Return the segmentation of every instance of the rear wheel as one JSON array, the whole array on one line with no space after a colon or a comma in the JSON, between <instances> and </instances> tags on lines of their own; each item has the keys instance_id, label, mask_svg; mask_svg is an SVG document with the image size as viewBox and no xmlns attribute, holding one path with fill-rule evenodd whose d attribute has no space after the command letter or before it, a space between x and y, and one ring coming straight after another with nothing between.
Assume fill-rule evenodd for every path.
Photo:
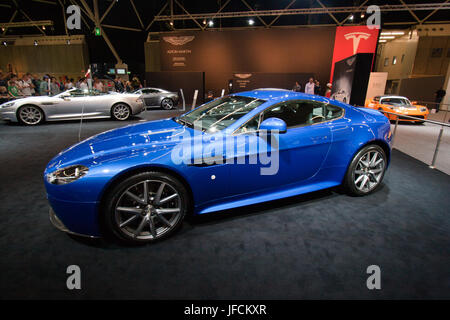
<instances>
[{"instance_id":1,"label":"rear wheel","mask_svg":"<svg viewBox=\"0 0 450 320\"><path fill-rule=\"evenodd\" d=\"M123 103L120 103L116 104L112 107L111 114L113 118L120 121L124 121L128 119L131 115L131 108L127 105Z\"/></svg>"},{"instance_id":2,"label":"rear wheel","mask_svg":"<svg viewBox=\"0 0 450 320\"><path fill-rule=\"evenodd\" d=\"M173 100L169 98L166 98L161 101L161 107L166 110L170 110L173 109L174 105L174 104Z\"/></svg>"},{"instance_id":3,"label":"rear wheel","mask_svg":"<svg viewBox=\"0 0 450 320\"><path fill-rule=\"evenodd\" d=\"M124 180L111 190L105 201L106 207L104 212L105 224L110 234L120 241L132 244L141 244L153 242L162 239L167 238L181 226L188 207L188 194L183 184L173 177L164 173L156 172L143 172L135 175Z\"/></svg>"},{"instance_id":4,"label":"rear wheel","mask_svg":"<svg viewBox=\"0 0 450 320\"><path fill-rule=\"evenodd\" d=\"M19 109L17 114L19 122L26 125L37 125L44 121L44 115L41 109L35 106L31 105L26 105L24 106L23 106Z\"/></svg>"},{"instance_id":5,"label":"rear wheel","mask_svg":"<svg viewBox=\"0 0 450 320\"><path fill-rule=\"evenodd\" d=\"M360 150L353 159L347 171L344 182L344 185L349 193L353 195L360 196L366 195L372 193L380 186L386 170L387 160L384 150L379 145L369 145Z\"/></svg>"}]
</instances>

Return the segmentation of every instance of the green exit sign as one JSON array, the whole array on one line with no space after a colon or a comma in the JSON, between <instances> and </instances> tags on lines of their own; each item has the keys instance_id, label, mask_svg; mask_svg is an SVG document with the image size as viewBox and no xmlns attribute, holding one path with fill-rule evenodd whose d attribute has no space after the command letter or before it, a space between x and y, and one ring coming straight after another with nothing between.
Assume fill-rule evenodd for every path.
<instances>
[{"instance_id":1,"label":"green exit sign","mask_svg":"<svg viewBox=\"0 0 450 320\"><path fill-rule=\"evenodd\" d=\"M95 36L101 36L101 31L100 27L95 27Z\"/></svg>"}]
</instances>

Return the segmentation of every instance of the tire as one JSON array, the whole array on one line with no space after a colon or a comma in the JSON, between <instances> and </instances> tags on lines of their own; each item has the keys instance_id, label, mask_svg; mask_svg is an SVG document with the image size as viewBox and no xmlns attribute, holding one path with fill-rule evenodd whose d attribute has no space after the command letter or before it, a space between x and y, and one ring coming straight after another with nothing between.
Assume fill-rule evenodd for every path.
<instances>
[{"instance_id":1,"label":"tire","mask_svg":"<svg viewBox=\"0 0 450 320\"><path fill-rule=\"evenodd\" d=\"M170 110L174 108L174 101L172 99L168 98L164 98L161 102L161 107L165 110Z\"/></svg>"},{"instance_id":2,"label":"tire","mask_svg":"<svg viewBox=\"0 0 450 320\"><path fill-rule=\"evenodd\" d=\"M113 119L120 121L124 121L129 119L132 113L131 109L127 104L123 103L118 103L114 105L111 110L111 115Z\"/></svg>"},{"instance_id":3,"label":"tire","mask_svg":"<svg viewBox=\"0 0 450 320\"><path fill-rule=\"evenodd\" d=\"M349 166L345 176L343 185L349 195L360 196L367 195L377 190L380 186L386 170L387 162L387 158L383 149L377 145L368 145L361 149L354 157Z\"/></svg>"},{"instance_id":4,"label":"tire","mask_svg":"<svg viewBox=\"0 0 450 320\"><path fill-rule=\"evenodd\" d=\"M150 243L164 239L168 237L181 227L185 216L189 207L189 195L184 186L180 181L168 174L159 172L143 172L132 176L120 182L114 187L111 190L105 198L103 215L104 221L105 231L115 239L126 244L136 245ZM159 201L164 201L164 203L159 203Z\"/></svg>"},{"instance_id":5,"label":"tire","mask_svg":"<svg viewBox=\"0 0 450 320\"><path fill-rule=\"evenodd\" d=\"M41 124L44 120L44 114L42 110L38 107L33 105L24 105L19 108L17 112L17 117L18 121L22 124L31 126Z\"/></svg>"}]
</instances>

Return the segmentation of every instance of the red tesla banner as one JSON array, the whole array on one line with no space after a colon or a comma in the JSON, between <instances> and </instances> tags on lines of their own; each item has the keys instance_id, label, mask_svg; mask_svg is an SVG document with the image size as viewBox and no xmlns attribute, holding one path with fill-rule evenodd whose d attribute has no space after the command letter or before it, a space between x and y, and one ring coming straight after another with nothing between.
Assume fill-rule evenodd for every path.
<instances>
[{"instance_id":1,"label":"red tesla banner","mask_svg":"<svg viewBox=\"0 0 450 320\"><path fill-rule=\"evenodd\" d=\"M330 78L330 83L332 83L334 70L334 64L339 61L358 53L370 53L375 54L378 37L379 29L370 29L366 26L345 26L343 27L337 27L335 38L334 48Z\"/></svg>"}]
</instances>

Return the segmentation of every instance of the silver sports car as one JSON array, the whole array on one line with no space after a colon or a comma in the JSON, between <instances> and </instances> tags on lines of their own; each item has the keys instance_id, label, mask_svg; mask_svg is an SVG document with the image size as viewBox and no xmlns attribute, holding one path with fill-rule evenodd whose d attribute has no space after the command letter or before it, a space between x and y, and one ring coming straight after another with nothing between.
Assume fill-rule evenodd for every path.
<instances>
[{"instance_id":1,"label":"silver sports car","mask_svg":"<svg viewBox=\"0 0 450 320\"><path fill-rule=\"evenodd\" d=\"M137 94L142 95L146 108L149 107L160 107L166 110L173 109L178 103L179 97L177 92L171 92L163 89L155 88L142 88L132 92Z\"/></svg>"},{"instance_id":2,"label":"silver sports car","mask_svg":"<svg viewBox=\"0 0 450 320\"><path fill-rule=\"evenodd\" d=\"M111 118L122 121L127 119L132 115L140 114L144 109L144 104L140 94L130 94L104 93L94 90L83 90L74 88L63 92L54 96L35 96L23 98L8 102L0 105L0 118L4 120L15 122L19 122L26 125L36 125L44 121L71 120L76 119Z\"/></svg>"}]
</instances>

